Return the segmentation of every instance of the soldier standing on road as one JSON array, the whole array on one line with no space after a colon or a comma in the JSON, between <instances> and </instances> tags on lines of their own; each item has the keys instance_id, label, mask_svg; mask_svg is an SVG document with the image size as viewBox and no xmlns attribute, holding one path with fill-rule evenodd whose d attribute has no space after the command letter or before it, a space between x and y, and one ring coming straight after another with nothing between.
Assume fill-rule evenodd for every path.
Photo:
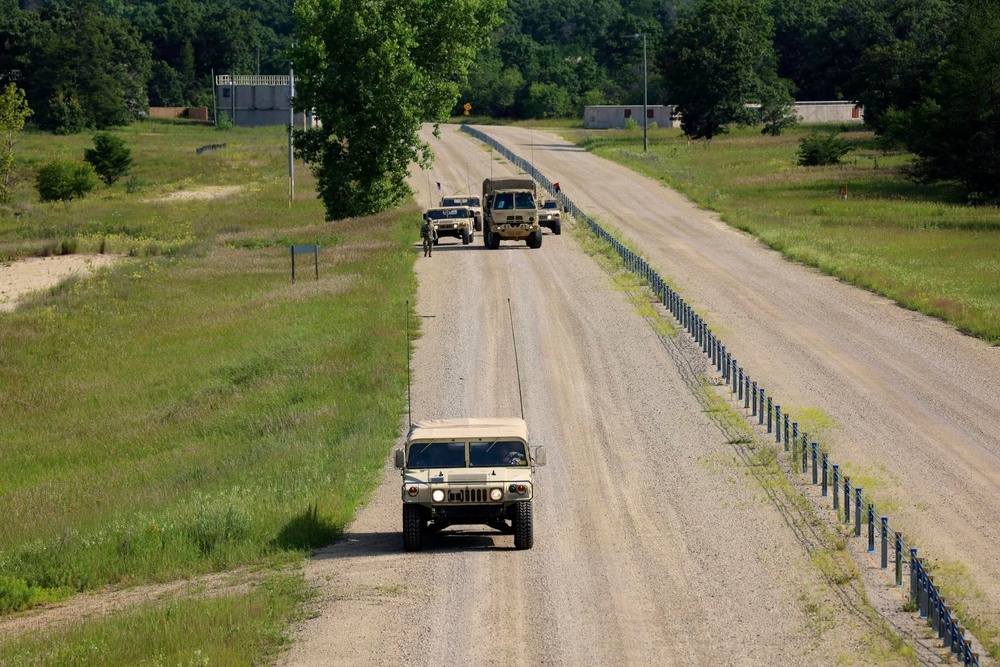
<instances>
[{"instance_id":1,"label":"soldier standing on road","mask_svg":"<svg viewBox=\"0 0 1000 667\"><path fill-rule=\"evenodd\" d=\"M424 256L428 257L432 256L433 243L437 237L436 231L433 225L428 218L425 217L421 230L421 235L423 246Z\"/></svg>"}]
</instances>

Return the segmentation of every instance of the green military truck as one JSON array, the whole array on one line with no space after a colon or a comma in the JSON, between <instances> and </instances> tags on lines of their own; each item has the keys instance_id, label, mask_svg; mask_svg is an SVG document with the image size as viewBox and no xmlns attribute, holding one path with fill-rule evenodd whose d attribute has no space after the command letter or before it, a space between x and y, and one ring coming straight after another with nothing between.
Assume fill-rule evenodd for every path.
<instances>
[{"instance_id":1,"label":"green military truck","mask_svg":"<svg viewBox=\"0 0 1000 667\"><path fill-rule=\"evenodd\" d=\"M498 248L502 240L525 241L530 249L540 248L542 243L542 234L536 200L536 185L531 178L504 178L502 179L486 179L483 183L483 205L484 215L483 234L484 244L487 248L494 249Z\"/></svg>"},{"instance_id":2,"label":"green military truck","mask_svg":"<svg viewBox=\"0 0 1000 667\"><path fill-rule=\"evenodd\" d=\"M461 418L422 421L412 424L403 449L395 450L395 466L402 471L402 513L403 543L406 551L419 551L422 547L424 534L453 525L487 525L506 534L513 534L515 549L532 549L533 543L534 467L545 465L545 447L530 448L526 421L516 418Z\"/></svg>"}]
</instances>

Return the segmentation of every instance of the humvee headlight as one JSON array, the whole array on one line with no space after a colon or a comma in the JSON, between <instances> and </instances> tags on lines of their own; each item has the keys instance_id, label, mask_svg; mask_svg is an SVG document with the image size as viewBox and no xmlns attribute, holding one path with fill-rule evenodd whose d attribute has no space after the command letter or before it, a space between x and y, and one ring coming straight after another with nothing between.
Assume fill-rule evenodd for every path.
<instances>
[{"instance_id":1,"label":"humvee headlight","mask_svg":"<svg viewBox=\"0 0 1000 667\"><path fill-rule=\"evenodd\" d=\"M410 486L407 490L408 495L412 496L410 497L415 497L418 493L418 488L415 486Z\"/></svg>"},{"instance_id":2,"label":"humvee headlight","mask_svg":"<svg viewBox=\"0 0 1000 667\"><path fill-rule=\"evenodd\" d=\"M437 489L432 492L432 500L435 502L443 502L445 498L445 492L441 489Z\"/></svg>"},{"instance_id":3,"label":"humvee headlight","mask_svg":"<svg viewBox=\"0 0 1000 667\"><path fill-rule=\"evenodd\" d=\"M490 492L490 497L492 501L497 502L502 500L503 494L502 489L498 488L493 488Z\"/></svg>"}]
</instances>

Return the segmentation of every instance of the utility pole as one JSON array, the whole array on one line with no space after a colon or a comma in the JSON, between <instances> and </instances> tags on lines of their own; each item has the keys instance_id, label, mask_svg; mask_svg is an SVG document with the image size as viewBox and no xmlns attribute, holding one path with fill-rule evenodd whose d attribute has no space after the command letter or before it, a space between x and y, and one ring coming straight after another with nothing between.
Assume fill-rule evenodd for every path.
<instances>
[{"instance_id":1,"label":"utility pole","mask_svg":"<svg viewBox=\"0 0 1000 667\"><path fill-rule=\"evenodd\" d=\"M632 38L638 38L641 36L643 40L643 126L644 152L648 152L648 102L647 55L647 42L645 33L635 33Z\"/></svg>"},{"instance_id":2,"label":"utility pole","mask_svg":"<svg viewBox=\"0 0 1000 667\"><path fill-rule=\"evenodd\" d=\"M290 115L288 141L288 158L289 180L289 208L294 200L294 164L293 141L294 115L293 101L294 95L294 70L290 68L289 83L289 111Z\"/></svg>"},{"instance_id":3,"label":"utility pole","mask_svg":"<svg viewBox=\"0 0 1000 667\"><path fill-rule=\"evenodd\" d=\"M648 152L648 91L647 68L646 34L643 32L643 76L644 88L643 117L644 121L643 125L644 133L644 152Z\"/></svg>"},{"instance_id":4,"label":"utility pole","mask_svg":"<svg viewBox=\"0 0 1000 667\"><path fill-rule=\"evenodd\" d=\"M211 76L213 95L213 115L212 120L214 125L218 125L218 112L217 108L218 96L218 86L214 72L214 67L211 70Z\"/></svg>"}]
</instances>

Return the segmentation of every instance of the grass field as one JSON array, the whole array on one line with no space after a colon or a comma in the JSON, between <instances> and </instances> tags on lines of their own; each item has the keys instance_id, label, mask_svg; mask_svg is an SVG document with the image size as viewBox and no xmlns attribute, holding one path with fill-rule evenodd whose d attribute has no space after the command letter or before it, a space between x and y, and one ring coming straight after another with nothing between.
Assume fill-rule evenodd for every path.
<instances>
[{"instance_id":1,"label":"grass field","mask_svg":"<svg viewBox=\"0 0 1000 667\"><path fill-rule=\"evenodd\" d=\"M299 165L295 205L287 207L287 144L282 127L230 130L150 121L120 131L136 157L135 178L71 203L38 204L28 178L17 187L12 208L0 211L0 252L13 257L67 247L132 255L89 280L65 282L0 318L0 459L0 614L103 585L162 581L246 565L273 566L296 562L312 547L332 541L380 478L385 456L398 433L405 389L405 349L401 323L415 290L412 268L419 211L407 208L368 218L326 224L311 175ZM27 170L53 156L79 157L90 138L28 134L18 149ZM112 643L143 635L134 624L157 623L162 610L150 609L127 620L97 623L103 630L76 629L74 638L98 631ZM293 286L287 245L291 243L321 243L320 281L313 280L311 259ZM296 586L280 586L231 604L282 607L302 594ZM163 193L229 185L240 191L220 199L161 200ZM223 602L191 602L187 612L209 624ZM30 644L3 645L0 652L31 653ZM225 142L226 148L196 155L196 147ZM207 633L203 651L222 650Z\"/></svg>"},{"instance_id":2,"label":"grass field","mask_svg":"<svg viewBox=\"0 0 1000 667\"><path fill-rule=\"evenodd\" d=\"M947 320L961 330L996 345L1000 338L1000 208L964 205L953 187L916 185L904 179L899 169L912 156L881 153L870 133L855 130L842 135L853 147L841 166L804 168L796 165L798 141L810 128L799 128L780 137L765 137L753 128L738 130L710 142L688 142L679 130L651 130L648 154L642 151L642 131L560 130L566 137L590 151L657 179L678 190L703 207L720 213L724 221L757 237L792 260L799 261L893 299L904 306ZM847 186L848 199L840 198L840 186Z\"/></svg>"}]
</instances>

